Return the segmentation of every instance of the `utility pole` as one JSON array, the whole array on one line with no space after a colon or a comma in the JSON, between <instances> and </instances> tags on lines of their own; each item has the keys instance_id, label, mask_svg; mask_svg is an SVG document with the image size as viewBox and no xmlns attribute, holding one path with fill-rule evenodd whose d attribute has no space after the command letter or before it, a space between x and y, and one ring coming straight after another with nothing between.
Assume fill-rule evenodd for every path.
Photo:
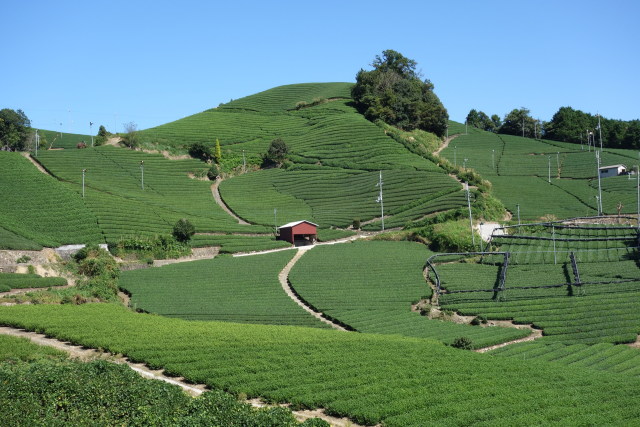
<instances>
[{"instance_id":1,"label":"utility pole","mask_svg":"<svg viewBox=\"0 0 640 427\"><path fill-rule=\"evenodd\" d=\"M277 208L274 208L274 234L277 235L277 229L278 231L277 222Z\"/></svg>"},{"instance_id":2,"label":"utility pole","mask_svg":"<svg viewBox=\"0 0 640 427\"><path fill-rule=\"evenodd\" d=\"M495 149L492 149L492 168L494 172L495 170Z\"/></svg>"},{"instance_id":3,"label":"utility pole","mask_svg":"<svg viewBox=\"0 0 640 427\"><path fill-rule=\"evenodd\" d=\"M446 138L447 140L449 136L448 133L448 123L446 126Z\"/></svg>"},{"instance_id":4,"label":"utility pole","mask_svg":"<svg viewBox=\"0 0 640 427\"><path fill-rule=\"evenodd\" d=\"M471 233L473 249L475 250L475 238L473 230L472 212L471 208L470 199L470 192L468 182L465 182L465 184L467 200L469 215Z\"/></svg>"},{"instance_id":5,"label":"utility pole","mask_svg":"<svg viewBox=\"0 0 640 427\"><path fill-rule=\"evenodd\" d=\"M466 163L468 160L468 158L464 158L463 163L463 169L466 169Z\"/></svg>"},{"instance_id":6,"label":"utility pole","mask_svg":"<svg viewBox=\"0 0 640 427\"><path fill-rule=\"evenodd\" d=\"M246 165L245 150L242 150L243 160L243 173L247 172L246 171Z\"/></svg>"},{"instance_id":7,"label":"utility pole","mask_svg":"<svg viewBox=\"0 0 640 427\"><path fill-rule=\"evenodd\" d=\"M600 138L600 151L602 151L603 147L602 137L601 128L600 116L601 115L597 114L598 120L599 140Z\"/></svg>"},{"instance_id":8,"label":"utility pole","mask_svg":"<svg viewBox=\"0 0 640 427\"><path fill-rule=\"evenodd\" d=\"M142 160L140 161L141 175L141 187L143 191L144 189L144 161Z\"/></svg>"},{"instance_id":9,"label":"utility pole","mask_svg":"<svg viewBox=\"0 0 640 427\"><path fill-rule=\"evenodd\" d=\"M516 205L517 209L517 213L518 223L519 227L521 225L520 216L520 205L518 204Z\"/></svg>"},{"instance_id":10,"label":"utility pole","mask_svg":"<svg viewBox=\"0 0 640 427\"><path fill-rule=\"evenodd\" d=\"M92 148L94 145L94 138L93 134L92 129L93 122L90 121L90 127L91 143Z\"/></svg>"},{"instance_id":11,"label":"utility pole","mask_svg":"<svg viewBox=\"0 0 640 427\"><path fill-rule=\"evenodd\" d=\"M465 120L465 135L468 135L468 120Z\"/></svg>"},{"instance_id":12,"label":"utility pole","mask_svg":"<svg viewBox=\"0 0 640 427\"><path fill-rule=\"evenodd\" d=\"M555 235L555 227L556 226L552 225L552 232L553 242L554 260L554 264L557 264L556 244Z\"/></svg>"},{"instance_id":13,"label":"utility pole","mask_svg":"<svg viewBox=\"0 0 640 427\"><path fill-rule=\"evenodd\" d=\"M454 167L457 167L457 146L454 146ZM639 153L639 158L640 156L640 151Z\"/></svg>"},{"instance_id":14,"label":"utility pole","mask_svg":"<svg viewBox=\"0 0 640 427\"><path fill-rule=\"evenodd\" d=\"M551 157L552 156L548 156L548 182L551 183L551 175L550 173L551 169L550 165L551 159L550 161Z\"/></svg>"},{"instance_id":15,"label":"utility pole","mask_svg":"<svg viewBox=\"0 0 640 427\"><path fill-rule=\"evenodd\" d=\"M600 152L596 151L597 168L598 184L599 202L598 209L599 211L598 216L600 216L603 214L602 207L602 199L601 184L600 163Z\"/></svg>"},{"instance_id":16,"label":"utility pole","mask_svg":"<svg viewBox=\"0 0 640 427\"><path fill-rule=\"evenodd\" d=\"M39 138L38 131L36 128L35 135L35 157L37 157L39 144Z\"/></svg>"},{"instance_id":17,"label":"utility pole","mask_svg":"<svg viewBox=\"0 0 640 427\"><path fill-rule=\"evenodd\" d=\"M82 196L84 199L85 195L85 175L86 169L82 169Z\"/></svg>"},{"instance_id":18,"label":"utility pole","mask_svg":"<svg viewBox=\"0 0 640 427\"><path fill-rule=\"evenodd\" d=\"M379 182L375 185L380 188L379 189L379 195L377 199L376 198L376 202L380 203L381 207L381 230L384 231L384 214L383 193L383 188L382 173L380 170L379 175Z\"/></svg>"},{"instance_id":19,"label":"utility pole","mask_svg":"<svg viewBox=\"0 0 640 427\"><path fill-rule=\"evenodd\" d=\"M525 135L524 127L525 125L525 119L523 116L522 123L522 137L526 136Z\"/></svg>"},{"instance_id":20,"label":"utility pole","mask_svg":"<svg viewBox=\"0 0 640 427\"><path fill-rule=\"evenodd\" d=\"M638 224L638 228L640 231L640 166L636 165L637 185L637 214L638 220L637 218Z\"/></svg>"}]
</instances>

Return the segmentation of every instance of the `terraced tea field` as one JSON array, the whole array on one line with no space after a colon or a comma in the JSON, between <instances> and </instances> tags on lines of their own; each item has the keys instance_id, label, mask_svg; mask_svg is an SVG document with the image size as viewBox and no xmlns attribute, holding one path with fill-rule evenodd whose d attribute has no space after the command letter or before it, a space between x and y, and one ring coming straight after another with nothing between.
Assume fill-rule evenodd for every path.
<instances>
[{"instance_id":1,"label":"terraced tea field","mask_svg":"<svg viewBox=\"0 0 640 427\"><path fill-rule=\"evenodd\" d=\"M241 226L214 202L211 192L211 182L190 179L187 175L200 172L207 166L196 160L168 160L161 156L106 146L81 150L67 150L60 152L43 152L37 158L53 174L63 180L73 183L75 191L82 195L82 169L86 169L85 178L85 198L79 198L96 215L108 242L116 242L122 236L140 234L144 235L169 234L176 221L184 217L189 218L199 233L216 232L269 233L266 227Z\"/></svg>"},{"instance_id":2,"label":"terraced tea field","mask_svg":"<svg viewBox=\"0 0 640 427\"><path fill-rule=\"evenodd\" d=\"M188 380L252 397L261 396L268 400L312 407L325 407L330 414L348 417L361 424L384 423L389 426L406 426L432 424L466 425L580 424L629 424L640 418L640 410L635 403L639 397L640 380L628 376L566 367L559 374L556 367L546 363L488 356L450 348L430 340L375 334L358 334L311 328L236 324L224 322L193 322L135 313L110 304L86 304L79 306L26 306L4 307L0 310L0 323L43 332L50 336L91 347L99 347L184 377Z\"/></svg>"},{"instance_id":3,"label":"terraced tea field","mask_svg":"<svg viewBox=\"0 0 640 427\"><path fill-rule=\"evenodd\" d=\"M220 187L221 196L236 214L254 223L263 224L274 224L274 209L277 209L278 222L283 223L306 218L326 228L331 226L344 227L350 226L355 218L365 221L380 216L380 205L376 202L379 192L378 184L379 172L371 172L317 167L308 169L289 170L273 169L246 174L223 182ZM467 202L458 182L443 173L391 170L383 172L383 182L385 215L392 216L390 222L396 226L403 225L410 220L419 219L432 212L463 206Z\"/></svg>"},{"instance_id":4,"label":"terraced tea field","mask_svg":"<svg viewBox=\"0 0 640 427\"><path fill-rule=\"evenodd\" d=\"M72 186L58 181L41 173L26 159L17 153L0 152L0 200L0 223L9 233L3 233L8 239L4 244L15 241L21 246L31 246L33 241L40 245L54 247L66 244L82 242L87 243L104 243L104 238L98 226L97 219L93 212L85 207Z\"/></svg>"},{"instance_id":5,"label":"terraced tea field","mask_svg":"<svg viewBox=\"0 0 640 427\"><path fill-rule=\"evenodd\" d=\"M520 234L496 238L494 242L501 250L510 252L509 263L506 272L505 290L498 290L504 266L500 261L494 264L470 262L466 264L450 263L436 266L444 291L439 300L442 308L455 310L467 315L481 315L491 319L512 319L519 323L530 323L543 330L543 341L570 344L623 343L634 342L640 332L640 270L637 264L637 229L621 227L565 227L558 225L557 236L554 228L541 225L536 233L526 235L524 229ZM569 255L574 251L579 278L575 275ZM553 247L554 235L556 240L555 255Z\"/></svg>"},{"instance_id":6,"label":"terraced tea field","mask_svg":"<svg viewBox=\"0 0 640 427\"><path fill-rule=\"evenodd\" d=\"M132 295L131 304L139 309L169 317L176 317L188 320L219 320L242 323L293 325L313 327L329 327L307 313L285 294L278 280L278 274L293 256L296 251L284 251L275 253L245 257L219 256L213 259L170 265L162 267L122 272L119 285Z\"/></svg>"},{"instance_id":7,"label":"terraced tea field","mask_svg":"<svg viewBox=\"0 0 640 427\"><path fill-rule=\"evenodd\" d=\"M451 344L455 338L463 336L472 339L474 347L482 347L527 336L529 332L511 328L483 328L430 319L411 310L411 305L421 299L430 297L432 292L422 275L426 259L431 253L420 244L405 242L379 242L371 241L318 247L306 252L294 267L289 277L292 286L304 300L321 312L361 332L392 334L435 339Z\"/></svg>"}]
</instances>

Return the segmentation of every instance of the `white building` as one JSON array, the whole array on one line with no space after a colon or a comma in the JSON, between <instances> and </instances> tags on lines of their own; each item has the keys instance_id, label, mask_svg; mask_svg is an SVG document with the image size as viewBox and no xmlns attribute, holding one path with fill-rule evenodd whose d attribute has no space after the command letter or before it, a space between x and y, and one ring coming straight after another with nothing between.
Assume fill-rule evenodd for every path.
<instances>
[{"instance_id":1,"label":"white building","mask_svg":"<svg viewBox=\"0 0 640 427\"><path fill-rule=\"evenodd\" d=\"M621 164L616 165L604 166L599 168L599 172L600 178L610 177L614 176L618 176L625 173L627 169L625 165Z\"/></svg>"}]
</instances>

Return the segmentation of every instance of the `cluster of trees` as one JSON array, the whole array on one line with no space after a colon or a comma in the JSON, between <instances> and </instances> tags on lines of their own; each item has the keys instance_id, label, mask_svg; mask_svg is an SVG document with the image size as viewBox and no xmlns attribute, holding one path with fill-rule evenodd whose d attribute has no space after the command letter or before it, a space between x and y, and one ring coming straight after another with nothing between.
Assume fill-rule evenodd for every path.
<instances>
[{"instance_id":1,"label":"cluster of trees","mask_svg":"<svg viewBox=\"0 0 640 427\"><path fill-rule=\"evenodd\" d=\"M380 120L404 130L421 129L441 136L445 134L449 115L440 100L433 91L434 86L428 79L422 80L420 74L416 70L416 62L393 50L384 50L381 57L377 55L372 65L374 69L370 71L360 70L356 77L356 83L351 92L356 108L369 120L373 121Z\"/></svg>"},{"instance_id":2,"label":"cluster of trees","mask_svg":"<svg viewBox=\"0 0 640 427\"><path fill-rule=\"evenodd\" d=\"M563 141L577 143L587 143L587 132L593 132L595 140L599 142L601 132L602 136L603 146L613 148L640 149L640 120L624 121L604 118L577 110L570 107L561 107L554 115L552 119L545 127L545 138L559 141ZM600 118L600 128L597 126Z\"/></svg>"},{"instance_id":3,"label":"cluster of trees","mask_svg":"<svg viewBox=\"0 0 640 427\"><path fill-rule=\"evenodd\" d=\"M617 148L640 149L640 120L623 121L610 119L576 110L570 107L561 107L548 122L538 120L531 117L529 109L523 108L513 110L506 115L503 121L495 114L489 117L484 112L471 109L466 119L467 124L486 131L537 138L543 137L550 140L586 144L588 138L593 137L598 145L601 133L604 147Z\"/></svg>"},{"instance_id":4,"label":"cluster of trees","mask_svg":"<svg viewBox=\"0 0 640 427\"><path fill-rule=\"evenodd\" d=\"M16 110L6 108L1 110L0 111L0 148L9 149L13 151L24 151L27 147L27 143L31 133L31 123L25 113L20 109Z\"/></svg>"}]
</instances>

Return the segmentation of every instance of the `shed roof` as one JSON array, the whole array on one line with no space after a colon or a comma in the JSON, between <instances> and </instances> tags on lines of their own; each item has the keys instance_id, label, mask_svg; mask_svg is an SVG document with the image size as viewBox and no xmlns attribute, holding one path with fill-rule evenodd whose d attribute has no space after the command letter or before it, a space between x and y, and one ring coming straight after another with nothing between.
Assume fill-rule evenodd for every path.
<instances>
[{"instance_id":1,"label":"shed roof","mask_svg":"<svg viewBox=\"0 0 640 427\"><path fill-rule=\"evenodd\" d=\"M621 167L626 169L626 166L623 164L618 164L616 165L602 166L598 169L606 169L617 168Z\"/></svg>"},{"instance_id":2,"label":"shed roof","mask_svg":"<svg viewBox=\"0 0 640 427\"><path fill-rule=\"evenodd\" d=\"M278 229L285 228L289 228L303 223L307 223L316 227L318 227L318 225L309 221L305 220L300 220L302 221L297 221L288 223L278 227Z\"/></svg>"}]
</instances>

